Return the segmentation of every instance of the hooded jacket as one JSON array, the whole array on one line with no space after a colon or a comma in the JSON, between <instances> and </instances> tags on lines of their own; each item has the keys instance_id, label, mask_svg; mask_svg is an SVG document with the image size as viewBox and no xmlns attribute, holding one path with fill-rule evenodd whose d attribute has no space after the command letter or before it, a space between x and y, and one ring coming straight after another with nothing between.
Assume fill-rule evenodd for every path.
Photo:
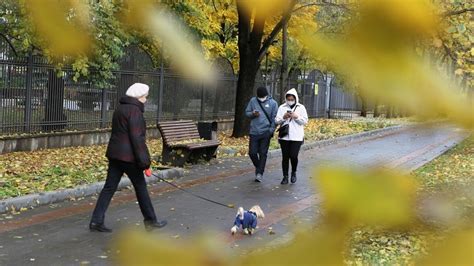
<instances>
[{"instance_id":1,"label":"hooded jacket","mask_svg":"<svg viewBox=\"0 0 474 266\"><path fill-rule=\"evenodd\" d=\"M150 167L150 155L145 141L146 139L146 126L143 114L144 110L144 104L134 97L125 96L120 99L120 104L114 113L112 121L112 131L106 154L107 158L135 164L139 169L143 170Z\"/></svg>"},{"instance_id":2,"label":"hooded jacket","mask_svg":"<svg viewBox=\"0 0 474 266\"><path fill-rule=\"evenodd\" d=\"M285 124L289 124L289 134L281 139L283 140L296 141L304 141L304 127L308 122L308 117L307 112L305 106L299 103L299 98L296 89L290 89L285 95L293 95L296 100L296 104L292 109L286 102L279 106L275 120L276 124L282 125ZM283 119L284 114L291 110L298 115L298 119Z\"/></svg>"},{"instance_id":3,"label":"hooded jacket","mask_svg":"<svg viewBox=\"0 0 474 266\"><path fill-rule=\"evenodd\" d=\"M251 118L250 129L250 135L254 135L271 134L275 131L276 125L274 122L277 113L278 105L276 101L272 99L272 98L269 94L264 102L260 102L262 107L263 107L268 115L269 115L270 121L268 119L259 104L257 97L253 97L249 102L247 106L245 111L247 117ZM252 114L254 110L259 111L260 115L256 117Z\"/></svg>"}]
</instances>

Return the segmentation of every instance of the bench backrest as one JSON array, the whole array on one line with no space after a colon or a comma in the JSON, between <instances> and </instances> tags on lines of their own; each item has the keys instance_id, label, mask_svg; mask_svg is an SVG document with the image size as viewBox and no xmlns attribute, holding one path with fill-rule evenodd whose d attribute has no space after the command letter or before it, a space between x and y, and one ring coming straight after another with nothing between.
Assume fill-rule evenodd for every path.
<instances>
[{"instance_id":1,"label":"bench backrest","mask_svg":"<svg viewBox=\"0 0 474 266\"><path fill-rule=\"evenodd\" d=\"M157 126L160 132L164 142L164 144L169 145L173 143L188 140L197 139L201 139L197 127L194 121L188 120L183 120L181 121L175 121L159 122Z\"/></svg>"}]
</instances>

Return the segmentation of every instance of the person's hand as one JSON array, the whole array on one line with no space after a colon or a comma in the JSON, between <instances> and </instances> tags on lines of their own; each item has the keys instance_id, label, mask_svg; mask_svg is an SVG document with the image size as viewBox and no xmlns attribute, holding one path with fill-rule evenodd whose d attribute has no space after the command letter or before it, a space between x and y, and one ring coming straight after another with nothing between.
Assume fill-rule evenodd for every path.
<instances>
[{"instance_id":1,"label":"person's hand","mask_svg":"<svg viewBox=\"0 0 474 266\"><path fill-rule=\"evenodd\" d=\"M260 113L257 111L253 111L253 116L255 117L259 117Z\"/></svg>"},{"instance_id":2,"label":"person's hand","mask_svg":"<svg viewBox=\"0 0 474 266\"><path fill-rule=\"evenodd\" d=\"M147 177L150 177L152 174L152 172L150 168L149 168L144 171L144 172Z\"/></svg>"},{"instance_id":3,"label":"person's hand","mask_svg":"<svg viewBox=\"0 0 474 266\"><path fill-rule=\"evenodd\" d=\"M291 117L294 119L298 119L299 115L298 117L298 113L297 115L294 111L292 114L291 112Z\"/></svg>"},{"instance_id":4,"label":"person's hand","mask_svg":"<svg viewBox=\"0 0 474 266\"><path fill-rule=\"evenodd\" d=\"M287 119L291 117L291 113L286 113L283 115L283 119Z\"/></svg>"}]
</instances>

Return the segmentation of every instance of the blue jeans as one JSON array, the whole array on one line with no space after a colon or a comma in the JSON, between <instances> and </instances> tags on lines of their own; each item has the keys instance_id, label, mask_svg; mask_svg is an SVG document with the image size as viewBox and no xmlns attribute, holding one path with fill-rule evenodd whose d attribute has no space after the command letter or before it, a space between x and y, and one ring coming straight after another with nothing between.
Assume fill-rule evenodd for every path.
<instances>
[{"instance_id":1,"label":"blue jeans","mask_svg":"<svg viewBox=\"0 0 474 266\"><path fill-rule=\"evenodd\" d=\"M256 169L254 173L263 175L265 168L267 157L269 147L272 134L269 132L264 134L258 135L250 135L249 151L249 155Z\"/></svg>"}]
</instances>

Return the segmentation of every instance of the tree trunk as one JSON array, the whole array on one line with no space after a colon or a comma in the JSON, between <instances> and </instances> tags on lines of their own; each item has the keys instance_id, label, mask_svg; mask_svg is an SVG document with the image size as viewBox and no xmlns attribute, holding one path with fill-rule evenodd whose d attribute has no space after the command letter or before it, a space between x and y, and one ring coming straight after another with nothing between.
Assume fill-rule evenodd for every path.
<instances>
[{"instance_id":1,"label":"tree trunk","mask_svg":"<svg viewBox=\"0 0 474 266\"><path fill-rule=\"evenodd\" d=\"M283 24L282 33L282 62L280 76L280 86L279 90L280 92L279 103L283 103L285 100L285 95L286 91L288 91L287 83L288 77L288 68L287 47L287 43L288 39L287 28L288 23Z\"/></svg>"},{"instance_id":2,"label":"tree trunk","mask_svg":"<svg viewBox=\"0 0 474 266\"><path fill-rule=\"evenodd\" d=\"M45 131L56 131L63 130L66 126L67 122L67 118L63 111L64 99L64 80L62 77L58 77L54 69L48 71L47 95L47 99L45 109L45 115L43 129Z\"/></svg>"},{"instance_id":3,"label":"tree trunk","mask_svg":"<svg viewBox=\"0 0 474 266\"><path fill-rule=\"evenodd\" d=\"M245 109L254 92L255 79L259 66L259 55L265 20L257 19L254 21L253 30L251 24L251 14L241 9L240 2L237 2L239 19L238 28L238 46L240 58L239 61L239 75L237 85L235 107L235 114L233 132L232 137L242 137L248 134L250 121L245 114Z\"/></svg>"},{"instance_id":4,"label":"tree trunk","mask_svg":"<svg viewBox=\"0 0 474 266\"><path fill-rule=\"evenodd\" d=\"M287 9L283 14L282 18L276 25L267 37L262 42L266 17L261 15L259 10L254 10L254 12L249 12L243 5L244 0L237 0L238 26L238 45L240 60L235 106L235 112L234 125L232 137L241 137L247 135L249 127L250 121L245 115L245 109L250 99L253 95L256 75L261 61L264 57L269 47L283 27L290 19L293 8L296 4L297 0L292 0Z\"/></svg>"},{"instance_id":5,"label":"tree trunk","mask_svg":"<svg viewBox=\"0 0 474 266\"><path fill-rule=\"evenodd\" d=\"M360 95L361 99L361 116L363 117L367 117L367 101L365 97L361 96Z\"/></svg>"},{"instance_id":6,"label":"tree trunk","mask_svg":"<svg viewBox=\"0 0 474 266\"><path fill-rule=\"evenodd\" d=\"M380 116L379 103L377 99L376 98L374 105L374 118L376 118Z\"/></svg>"},{"instance_id":7,"label":"tree trunk","mask_svg":"<svg viewBox=\"0 0 474 266\"><path fill-rule=\"evenodd\" d=\"M387 111L386 118L393 118L394 114L394 109L392 105L388 105L387 107Z\"/></svg>"},{"instance_id":8,"label":"tree trunk","mask_svg":"<svg viewBox=\"0 0 474 266\"><path fill-rule=\"evenodd\" d=\"M255 66L251 66L252 62L249 62L248 66L245 70L241 68L241 72L238 79L237 86L236 100L235 111L235 116L233 132L232 137L242 137L248 135L250 120L246 117L245 112L246 107L249 101L252 97L254 93L254 88L257 71Z\"/></svg>"}]
</instances>

